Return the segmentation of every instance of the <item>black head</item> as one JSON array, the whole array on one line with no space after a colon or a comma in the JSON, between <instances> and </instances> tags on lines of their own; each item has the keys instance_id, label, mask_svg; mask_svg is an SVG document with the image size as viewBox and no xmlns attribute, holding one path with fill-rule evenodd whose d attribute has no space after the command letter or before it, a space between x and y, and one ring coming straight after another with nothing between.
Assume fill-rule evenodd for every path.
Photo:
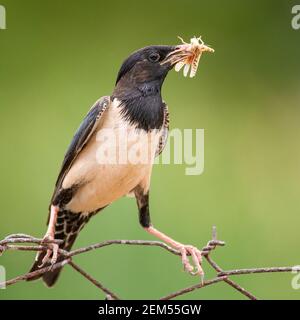
<instances>
[{"instance_id":1,"label":"black head","mask_svg":"<svg viewBox=\"0 0 300 320\"><path fill-rule=\"evenodd\" d=\"M176 47L174 46L148 46L137 51L131 54L123 63L119 71L116 82L116 86L118 86L120 82L124 85L126 84L130 86L133 85L141 85L139 84L155 81L162 83L168 72L172 67L171 63L162 64L167 55L174 51Z\"/></svg>"},{"instance_id":2,"label":"black head","mask_svg":"<svg viewBox=\"0 0 300 320\"><path fill-rule=\"evenodd\" d=\"M164 105L161 96L161 88L164 80L167 74L171 69L173 65L166 60L166 57L177 48L174 46L150 46L141 49L130 55L123 63L118 74L115 88L111 98L116 98L121 101L122 113L125 119L134 124L138 127L147 131L155 128L159 128L163 125L164 113Z\"/></svg>"}]
</instances>

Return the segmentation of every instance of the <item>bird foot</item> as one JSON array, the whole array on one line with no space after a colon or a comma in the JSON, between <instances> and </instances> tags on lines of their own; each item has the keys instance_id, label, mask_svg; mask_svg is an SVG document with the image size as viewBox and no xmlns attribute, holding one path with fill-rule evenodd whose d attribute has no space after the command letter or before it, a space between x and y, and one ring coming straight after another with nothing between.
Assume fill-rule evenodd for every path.
<instances>
[{"instance_id":1,"label":"bird foot","mask_svg":"<svg viewBox=\"0 0 300 320\"><path fill-rule=\"evenodd\" d=\"M201 265L202 263L202 252L198 249L195 247L191 245L178 245L180 246L176 246L176 248L181 254L182 261L184 268L184 270L188 272L192 275L199 275L201 279L201 283L203 283L204 276L204 272ZM188 257L188 253L191 257L194 265L191 264Z\"/></svg>"},{"instance_id":2,"label":"bird foot","mask_svg":"<svg viewBox=\"0 0 300 320\"><path fill-rule=\"evenodd\" d=\"M198 249L195 247L191 245L185 245L178 242L156 229L151 225L150 226L146 228L145 227L146 231L172 246L174 248L178 250L181 254L182 262L185 270L191 274L194 275L199 275L202 283L204 278L204 274L203 270L201 266L202 260L202 252ZM191 256L194 266L191 264L188 257L189 255Z\"/></svg>"},{"instance_id":3,"label":"bird foot","mask_svg":"<svg viewBox=\"0 0 300 320\"><path fill-rule=\"evenodd\" d=\"M42 260L42 262L39 266L40 268L44 266L50 260L51 267L52 266L56 263L58 255L59 245L55 243L49 242L50 241L54 241L54 237L50 235L46 234L41 243L42 244L47 244L48 248L46 252L46 254Z\"/></svg>"}]
</instances>

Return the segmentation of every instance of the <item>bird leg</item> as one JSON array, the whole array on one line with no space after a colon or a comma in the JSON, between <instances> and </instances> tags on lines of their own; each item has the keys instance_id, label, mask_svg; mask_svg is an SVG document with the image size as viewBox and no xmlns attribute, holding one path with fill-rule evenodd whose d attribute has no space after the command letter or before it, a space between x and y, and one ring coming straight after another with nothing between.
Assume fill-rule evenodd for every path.
<instances>
[{"instance_id":1,"label":"bird leg","mask_svg":"<svg viewBox=\"0 0 300 320\"><path fill-rule=\"evenodd\" d=\"M202 260L202 252L194 246L181 244L153 227L150 222L149 201L149 193L144 191L142 187L138 186L134 191L137 200L137 204L139 209L139 219L140 223L145 230L156 237L170 245L181 253L181 257L184 268L186 271L193 275L199 275L201 278L201 282L203 282L204 274L203 270L201 266ZM195 267L192 266L189 260L188 255L190 255L192 259L193 263Z\"/></svg>"},{"instance_id":2,"label":"bird leg","mask_svg":"<svg viewBox=\"0 0 300 320\"><path fill-rule=\"evenodd\" d=\"M56 206L51 205L50 213L50 217L47 231L44 237L43 238L42 243L46 243L48 247L46 254L43 259L41 264L39 267L43 266L47 263L51 256L52 256L51 261L51 265L55 264L57 260L59 247L58 244L54 243L49 243L49 241L53 241L54 240L55 232L55 228L57 217L59 210L60 209ZM38 255L36 258L37 259Z\"/></svg>"},{"instance_id":3,"label":"bird leg","mask_svg":"<svg viewBox=\"0 0 300 320\"><path fill-rule=\"evenodd\" d=\"M201 266L202 260L202 252L198 249L195 247L191 245L185 245L181 243L176 241L158 230L152 226L148 226L150 227L145 227L145 230L156 237L172 246L174 248L178 250L181 254L182 263L184 267L184 269L193 275L198 275L201 277L201 281L203 281L204 274L203 270ZM191 265L190 261L189 261L188 257L189 253L191 255L193 262L195 266L195 268ZM196 268L195 272L194 270Z\"/></svg>"}]
</instances>

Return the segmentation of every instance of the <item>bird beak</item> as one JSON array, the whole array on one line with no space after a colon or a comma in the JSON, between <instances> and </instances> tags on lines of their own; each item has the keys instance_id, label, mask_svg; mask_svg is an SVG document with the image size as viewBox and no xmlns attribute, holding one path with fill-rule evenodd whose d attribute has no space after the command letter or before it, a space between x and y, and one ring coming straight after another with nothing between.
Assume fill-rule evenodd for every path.
<instances>
[{"instance_id":1,"label":"bird beak","mask_svg":"<svg viewBox=\"0 0 300 320\"><path fill-rule=\"evenodd\" d=\"M175 71L180 71L182 67L184 67L183 72L186 77L191 67L190 77L194 77L197 71L199 61L201 56L203 52L214 52L214 49L210 48L209 46L205 45L201 39L201 38L192 38L190 43L186 43L180 38L183 44L176 46L174 50L169 53L166 57L161 63L163 65L168 63L171 69L175 65Z\"/></svg>"}]
</instances>

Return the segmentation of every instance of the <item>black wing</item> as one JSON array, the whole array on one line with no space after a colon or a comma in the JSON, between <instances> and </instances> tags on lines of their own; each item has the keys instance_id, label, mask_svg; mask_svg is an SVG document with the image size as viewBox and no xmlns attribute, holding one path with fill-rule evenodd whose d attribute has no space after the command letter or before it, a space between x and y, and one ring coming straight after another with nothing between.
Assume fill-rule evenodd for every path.
<instances>
[{"instance_id":1,"label":"black wing","mask_svg":"<svg viewBox=\"0 0 300 320\"><path fill-rule=\"evenodd\" d=\"M158 147L157 147L155 156L159 156L163 150L167 142L169 127L169 114L167 105L164 102L164 118L162 134L160 137Z\"/></svg>"},{"instance_id":2,"label":"black wing","mask_svg":"<svg viewBox=\"0 0 300 320\"><path fill-rule=\"evenodd\" d=\"M92 107L86 116L77 130L75 134L71 143L68 148L63 161L60 172L56 181L54 193L52 199L53 199L61 187L64 178L70 169L72 164L86 144L94 132L101 117L104 112L110 104L110 96L104 96L97 101Z\"/></svg>"}]
</instances>

